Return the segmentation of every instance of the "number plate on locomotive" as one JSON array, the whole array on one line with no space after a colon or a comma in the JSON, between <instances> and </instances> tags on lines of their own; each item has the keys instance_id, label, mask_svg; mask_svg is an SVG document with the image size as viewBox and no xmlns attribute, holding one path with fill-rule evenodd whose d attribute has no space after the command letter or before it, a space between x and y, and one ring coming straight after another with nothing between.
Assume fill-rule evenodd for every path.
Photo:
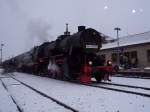
<instances>
[{"instance_id":1,"label":"number plate on locomotive","mask_svg":"<svg viewBox=\"0 0 150 112\"><path fill-rule=\"evenodd\" d=\"M97 49L98 47L98 45L86 45L86 48L92 48Z\"/></svg>"}]
</instances>

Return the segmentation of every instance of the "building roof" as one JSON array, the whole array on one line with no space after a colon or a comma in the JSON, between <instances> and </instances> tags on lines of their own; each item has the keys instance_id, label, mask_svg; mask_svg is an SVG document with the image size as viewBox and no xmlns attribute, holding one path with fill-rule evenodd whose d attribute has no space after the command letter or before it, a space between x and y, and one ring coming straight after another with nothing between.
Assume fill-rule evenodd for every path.
<instances>
[{"instance_id":1,"label":"building roof","mask_svg":"<svg viewBox=\"0 0 150 112\"><path fill-rule=\"evenodd\" d=\"M150 31L146 32L138 34L130 35L119 38L119 46L121 47L125 46L134 45L146 43L150 42ZM106 49L113 48L117 47L117 40L115 40L115 41L110 43L104 44L103 44L101 49Z\"/></svg>"}]
</instances>

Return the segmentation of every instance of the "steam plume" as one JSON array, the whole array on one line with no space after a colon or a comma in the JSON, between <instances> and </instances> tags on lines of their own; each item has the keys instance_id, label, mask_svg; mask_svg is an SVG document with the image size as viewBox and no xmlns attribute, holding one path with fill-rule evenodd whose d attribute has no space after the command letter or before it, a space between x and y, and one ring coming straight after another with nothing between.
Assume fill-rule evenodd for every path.
<instances>
[{"instance_id":1,"label":"steam plume","mask_svg":"<svg viewBox=\"0 0 150 112\"><path fill-rule=\"evenodd\" d=\"M34 40L33 41L33 43L37 43L34 41L38 41L38 43L42 43L48 41L48 37L50 37L50 36L49 32L51 28L50 23L49 25L46 21L39 19L38 20L34 20L33 22L33 20L29 22L28 27L30 39Z\"/></svg>"}]
</instances>

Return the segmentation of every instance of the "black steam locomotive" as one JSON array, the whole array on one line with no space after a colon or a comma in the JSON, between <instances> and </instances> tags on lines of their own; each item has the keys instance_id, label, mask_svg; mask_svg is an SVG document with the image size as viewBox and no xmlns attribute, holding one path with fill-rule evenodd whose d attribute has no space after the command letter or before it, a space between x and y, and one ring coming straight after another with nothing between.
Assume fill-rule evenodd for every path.
<instances>
[{"instance_id":1,"label":"black steam locomotive","mask_svg":"<svg viewBox=\"0 0 150 112\"><path fill-rule=\"evenodd\" d=\"M78 28L78 32L72 35L68 31L68 27L66 27L66 32L63 33L65 34L60 36L54 41L50 42L46 42L39 46L35 47L31 50L4 62L3 64L4 68L12 68L18 71L32 73L38 75L42 75L58 79L77 80L81 81L82 82L89 82L91 81L91 77L95 77L97 81L101 81L104 77L105 75L109 75L109 74L112 70L112 68L111 63L107 65L103 66L105 62L103 58L97 55L97 52L100 51L100 50L102 43L103 36L97 31L91 28L86 29L85 26L79 26Z\"/></svg>"}]
</instances>

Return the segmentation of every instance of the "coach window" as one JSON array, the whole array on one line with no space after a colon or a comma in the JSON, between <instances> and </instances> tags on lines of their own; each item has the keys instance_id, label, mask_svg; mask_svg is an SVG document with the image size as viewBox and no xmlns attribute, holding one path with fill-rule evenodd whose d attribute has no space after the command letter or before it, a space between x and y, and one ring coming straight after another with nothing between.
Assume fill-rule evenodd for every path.
<instances>
[{"instance_id":1,"label":"coach window","mask_svg":"<svg viewBox=\"0 0 150 112\"><path fill-rule=\"evenodd\" d=\"M147 61L150 62L150 50L147 50Z\"/></svg>"}]
</instances>

